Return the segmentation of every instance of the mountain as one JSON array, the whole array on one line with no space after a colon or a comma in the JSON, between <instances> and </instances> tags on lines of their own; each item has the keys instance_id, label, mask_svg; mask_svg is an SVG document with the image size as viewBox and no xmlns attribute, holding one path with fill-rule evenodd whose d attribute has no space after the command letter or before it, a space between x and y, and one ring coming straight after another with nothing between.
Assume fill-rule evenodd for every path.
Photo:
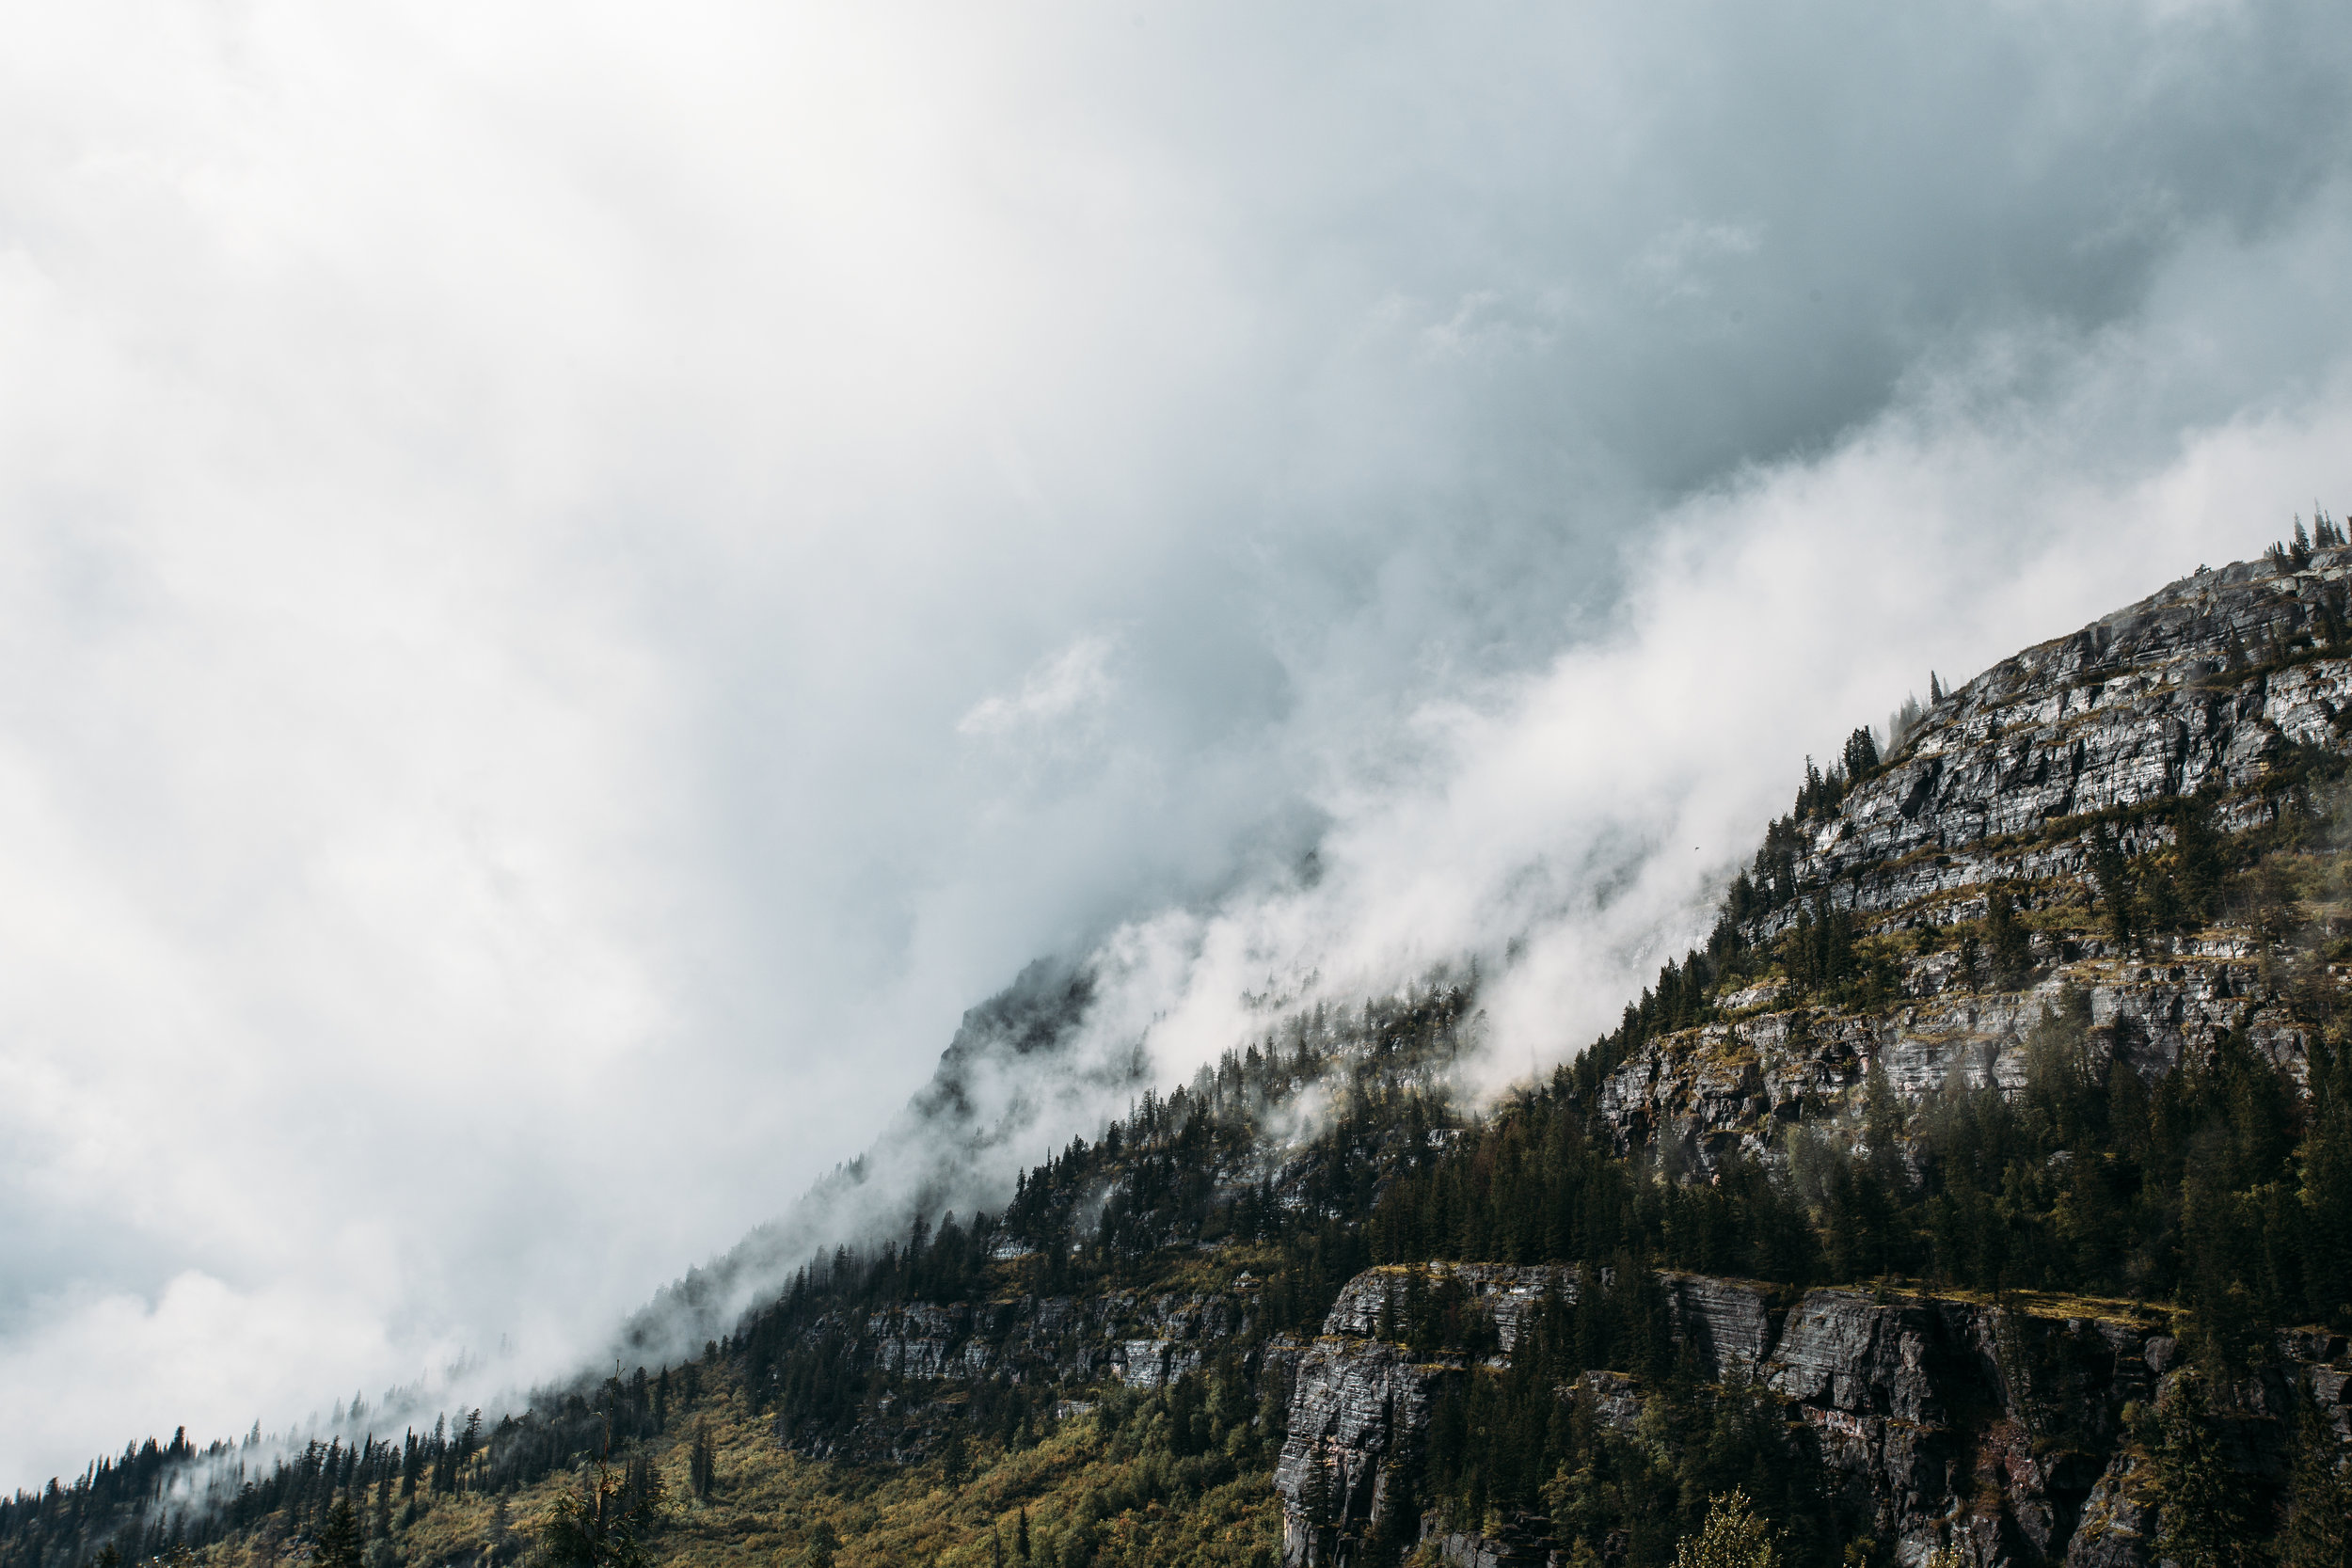
<instances>
[{"instance_id":1,"label":"mountain","mask_svg":"<svg viewBox=\"0 0 2352 1568\"><path fill-rule=\"evenodd\" d=\"M1046 968L972 1018L902 1128L906 1181L849 1170L790 1222L684 1284L634 1328L647 1367L552 1390L493 1420L289 1451L152 1443L0 1506L0 1568L80 1568L113 1554L244 1565L584 1563L867 1564L1661 1564L1703 1532L1724 1561L1844 1565L2344 1563L2352 1364L2352 719L2351 548L2327 525L2258 561L2182 579L2137 605L2005 661L1809 774L1729 890L1708 942L1667 964L1610 1034L1545 1080L1482 1105L1455 1086L1481 1037L1475 974L1440 974L1355 1006L1298 1013L993 1189L988 1159L1025 1120L1023 1062L1116 1089L1136 1063L1075 1047L1087 977Z\"/></svg>"}]
</instances>

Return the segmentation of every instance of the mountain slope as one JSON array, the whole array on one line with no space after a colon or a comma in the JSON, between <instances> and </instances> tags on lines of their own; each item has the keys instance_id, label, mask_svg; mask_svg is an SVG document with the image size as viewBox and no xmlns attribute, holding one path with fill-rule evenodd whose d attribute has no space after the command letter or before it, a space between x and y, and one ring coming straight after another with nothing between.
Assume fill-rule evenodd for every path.
<instances>
[{"instance_id":1,"label":"mountain slope","mask_svg":"<svg viewBox=\"0 0 2352 1568\"><path fill-rule=\"evenodd\" d=\"M2344 1472L2352 1263L2352 824L2344 784L2352 705L2345 548L2329 529L2324 546L2194 577L1936 699L1887 751L1858 731L1836 768L1812 774L1731 890L1709 943L1667 965L1613 1032L1544 1083L1476 1113L1450 1086L1477 1037L1476 988L1464 977L1285 1021L1196 1079L1017 1176L1009 1201L942 1216L943 1187L886 1243L824 1250L779 1277L733 1312L736 1273L690 1302L721 1330L634 1374L550 1391L491 1425L301 1452L136 1450L70 1485L0 1504L0 1568L53 1568L181 1550L227 1567L330 1550L337 1502L352 1501L370 1566L513 1560L579 1497L604 1534L577 1560L801 1563L1664 1563L1718 1497L1741 1488L1798 1563L2196 1562L2216 1538L2325 1561L2313 1523L2352 1513ZM972 1051L1053 1058L1084 982L1065 975L1031 987L1037 1005L968 1020ZM957 1068L930 1104L981 1143L993 1122L956 1100Z\"/></svg>"}]
</instances>

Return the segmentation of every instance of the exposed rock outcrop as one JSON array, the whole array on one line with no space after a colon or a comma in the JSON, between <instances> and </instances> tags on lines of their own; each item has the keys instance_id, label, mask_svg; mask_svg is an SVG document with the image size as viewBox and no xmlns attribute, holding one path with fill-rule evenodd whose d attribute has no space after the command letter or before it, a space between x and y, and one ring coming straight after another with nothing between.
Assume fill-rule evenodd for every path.
<instances>
[{"instance_id":1,"label":"exposed rock outcrop","mask_svg":"<svg viewBox=\"0 0 2352 1568\"><path fill-rule=\"evenodd\" d=\"M1600 1084L1597 1108L1622 1148L1686 1145L1705 1170L1730 1148L1767 1156L1785 1124L1845 1108L1875 1066L1908 1099L1932 1094L1949 1083L2022 1085L2025 1037L2063 985L2088 993L2096 1051L2151 1079L2239 1026L2270 1059L2300 1076L2312 1043L2282 998L2275 957L2249 929L2167 932L2132 950L2110 942L2090 907L2103 895L2093 872L2095 832L2115 832L2124 859L2173 842L2164 813L2103 820L2091 814L2154 807L2200 791L2220 832L2271 824L2302 786L2295 761L2352 752L2352 648L2340 628L2352 549L2323 549L2301 573L2258 562L2200 574L2077 632L2008 658L1935 705L1886 766L1853 782L1829 814L1802 822L1803 842L1775 881L1774 905L1746 924L1748 939L1765 944L1824 906L1851 912L1865 930L1899 936L1894 996L1864 1012L1803 1007L1786 986L1769 982L1717 999L1722 1022L1645 1041ZM2033 974L2012 990L1994 986L1983 961L1937 933L1987 916L1994 882L2011 888L2028 920ZM2316 645L2331 617L2341 648ZM2341 965L2324 976L2334 987L2352 979Z\"/></svg>"},{"instance_id":2,"label":"exposed rock outcrop","mask_svg":"<svg viewBox=\"0 0 2352 1568\"><path fill-rule=\"evenodd\" d=\"M1943 699L1885 770L1852 790L1833 820L1820 824L1795 867L1800 881L1835 889L1839 902L1868 911L1910 906L1974 888L1996 877L2080 876L2089 847L2081 842L2012 847L1994 842L2009 835L2037 836L2052 821L2114 807L2134 807L2202 789L2255 784L2296 745L2343 750L2352 691L2352 648L2337 658L2318 646L2322 601L2343 606L2352 550L2328 549L2297 573L2261 561L2199 573L2087 626L2009 657ZM2249 826L2268 816L2257 798L2229 826ZM1767 924L1766 935L1795 916L1787 910Z\"/></svg>"},{"instance_id":3,"label":"exposed rock outcrop","mask_svg":"<svg viewBox=\"0 0 2352 1568\"><path fill-rule=\"evenodd\" d=\"M1247 1299L1222 1293L1143 1295L1116 1291L1086 1298L1048 1297L1006 1303L937 1305L918 1302L868 1316L850 1354L866 1355L885 1370L914 1378L965 1377L1004 1369L1091 1381L1112 1375L1133 1386L1156 1387L1200 1366L1204 1348L1240 1333L1248 1322Z\"/></svg>"},{"instance_id":4,"label":"exposed rock outcrop","mask_svg":"<svg viewBox=\"0 0 2352 1568\"><path fill-rule=\"evenodd\" d=\"M1795 1440L1808 1444L1846 1491L1850 1511L1909 1568L1943 1546L1963 1546L1975 1563L2068 1564L2070 1568L2142 1568L2151 1561L2154 1525L2145 1463L2124 1427L2124 1405L2156 1399L2162 1378L2180 1375L2166 1317L2122 1304L2082 1304L2074 1316L2051 1302L2001 1307L1975 1300L1818 1290L1805 1293L1775 1326L1771 1290L1748 1282L1661 1275L1677 1338L1699 1350L1708 1376L1723 1382L1756 1380L1786 1404ZM1411 1493L1433 1403L1449 1383L1487 1373L1458 1353L1422 1356L1373 1336L1380 1307L1412 1270L1370 1270L1344 1289L1322 1337L1299 1362L1277 1485L1284 1497L1287 1568L1341 1560L1379 1524L1391 1497ZM2291 1377L2316 1392L2344 1430L2347 1378L2341 1336L2282 1336L2284 1368L2248 1382L2223 1422L2230 1460L2255 1484L2275 1484L2282 1471ZM1574 1270L1435 1264L1426 1276L1462 1280L1496 1322L1575 1287ZM1449 1564L1545 1562L1552 1545L1528 1533L1543 1522L1520 1520L1509 1535L1489 1538L1431 1517L1426 1537ZM1639 1381L1620 1373L1586 1372L1560 1391L1617 1431L1633 1430L1645 1397Z\"/></svg>"},{"instance_id":5,"label":"exposed rock outcrop","mask_svg":"<svg viewBox=\"0 0 2352 1568\"><path fill-rule=\"evenodd\" d=\"M911 1303L847 1323L828 1315L808 1329L809 1342L823 1341L847 1361L914 1380L961 1380L993 1374L1041 1386L1066 1381L1084 1386L1111 1381L1152 1389L1200 1370L1223 1344L1248 1335L1255 1293L1246 1287L1228 1291L1160 1292L1112 1291L1087 1297L1046 1296L975 1304ZM845 1438L813 1428L805 1433L780 1424L777 1436L787 1446L827 1456L918 1458L926 1440L884 1408ZM1253 1367L1271 1388L1288 1390L1290 1369L1302 1352L1295 1341L1273 1339L1259 1347Z\"/></svg>"},{"instance_id":6,"label":"exposed rock outcrop","mask_svg":"<svg viewBox=\"0 0 2352 1568\"><path fill-rule=\"evenodd\" d=\"M1284 1562L1313 1562L1320 1540L1330 1533L1366 1533L1392 1509L1396 1478L1417 1470L1423 1454L1431 1405L1442 1385L1464 1374L1460 1357L1422 1362L1404 1347L1377 1339L1332 1335L1319 1339L1298 1363L1289 1413L1289 1433L1274 1476L1284 1506Z\"/></svg>"}]
</instances>

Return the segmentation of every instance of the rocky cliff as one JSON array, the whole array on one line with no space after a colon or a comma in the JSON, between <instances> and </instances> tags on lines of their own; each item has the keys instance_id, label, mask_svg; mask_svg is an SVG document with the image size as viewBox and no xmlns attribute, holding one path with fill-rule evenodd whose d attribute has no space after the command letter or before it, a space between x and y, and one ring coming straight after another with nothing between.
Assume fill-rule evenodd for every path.
<instances>
[{"instance_id":1,"label":"rocky cliff","mask_svg":"<svg viewBox=\"0 0 2352 1568\"><path fill-rule=\"evenodd\" d=\"M2065 987L2087 994L2099 1062L2123 1060L2149 1080L2240 1027L2266 1057L2299 1076L2311 1039L2288 994L2289 981L2340 990L2352 984L2352 967L2307 962L2284 974L2283 951L2250 921L2226 914L2120 942L2102 913L2101 843L2126 867L2174 846L2176 803L2190 802L2222 834L2257 832L2309 806L2315 779L2337 772L2352 740L2352 642L2343 627L2352 549L2321 549L2301 571L2270 560L2201 572L2089 626L2010 657L1936 702L1877 768L1851 782L1834 809L1790 822L1786 858L1760 857L1756 876L1770 908L1744 920L1742 936L1767 950L1806 921L1842 913L1874 951L1888 992L1876 1007L1821 1007L1789 985L1772 980L1718 998L1716 1022L1653 1039L1610 1072L1597 1101L1622 1149L1686 1143L1703 1169L1730 1148L1764 1157L1788 1123L1847 1109L1875 1067L1912 1101L1956 1084L2020 1087L2025 1037ZM1999 984L1971 949L1996 895L2016 908L2029 967ZM2344 910L2333 903L2292 911L2325 939L2352 928Z\"/></svg>"},{"instance_id":2,"label":"rocky cliff","mask_svg":"<svg viewBox=\"0 0 2352 1568\"><path fill-rule=\"evenodd\" d=\"M1706 1377L1722 1385L1758 1384L1782 1409L1789 1440L1819 1457L1896 1562L1915 1566L1946 1547L1974 1563L2027 1562L2108 1568L2151 1563L2153 1526L2144 1452L2133 1427L2179 1370L2169 1314L2127 1304L2021 1300L2003 1305L1949 1297L1815 1289L1783 1304L1771 1286L1684 1275L1664 1276L1677 1342L1690 1344ZM1298 1368L1276 1483L1284 1499L1286 1565L1348 1561L1398 1495L1408 1496L1427 1443L1431 1409L1446 1387L1483 1370L1475 1358L1454 1349L1420 1354L1370 1331L1413 1270L1388 1268L1353 1280ZM2282 1477L2296 1387L2314 1389L2340 1434L2352 1439L2344 1338L2309 1333L2281 1340L2279 1362L2235 1388L2226 1419L2231 1464L2254 1483L2274 1485ZM1430 1265L1425 1282L1460 1279L1502 1333L1545 1297L1574 1299L1575 1270ZM1459 1568L1559 1561L1539 1520L1517 1519L1493 1531L1447 1528L1435 1518L1410 1522L1441 1560ZM1636 1379L1589 1371L1559 1386L1556 1399L1623 1433L1638 1430L1648 1396Z\"/></svg>"},{"instance_id":3,"label":"rocky cliff","mask_svg":"<svg viewBox=\"0 0 2352 1568\"><path fill-rule=\"evenodd\" d=\"M1998 877L2081 876L2089 846L2078 833L2044 841L2053 823L2200 792L2240 793L2224 825L2247 827L2276 813L2262 786L2300 746L2340 752L2352 716L2352 655L2341 629L2352 549L2320 550L2301 571L2267 560L2201 572L2085 627L2006 659L1935 703L1881 772L1856 784L1833 818L1812 826L1793 867L1798 882L1831 890L1838 903L1873 911L1933 908L1950 919L1966 907L1971 892ZM1794 917L1791 910L1765 927L1768 933Z\"/></svg>"}]
</instances>

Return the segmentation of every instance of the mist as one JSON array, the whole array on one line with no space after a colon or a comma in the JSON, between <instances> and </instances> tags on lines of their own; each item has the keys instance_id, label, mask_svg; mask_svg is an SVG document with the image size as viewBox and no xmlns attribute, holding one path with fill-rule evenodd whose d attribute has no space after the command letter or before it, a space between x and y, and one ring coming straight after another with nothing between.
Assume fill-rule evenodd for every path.
<instances>
[{"instance_id":1,"label":"mist","mask_svg":"<svg viewBox=\"0 0 2352 1568\"><path fill-rule=\"evenodd\" d=\"M2352 138L2340 111L2352 23L2326 6L1824 7L1792 19L1726 6L1186 10L675 8L215 8L98 5L17 16L0 102L0 1034L2 1484L30 1484L149 1433L230 1437L495 1354L518 1385L571 1369L665 1280L728 1247L886 1132L973 1008L1041 958L1093 976L1077 1049L1173 1083L1288 1006L1480 962L1495 1085L1575 1052L1684 943L1804 766L1903 700L2282 533L2352 467ZM1121 1099L1117 1073L1033 1123L1034 1156Z\"/></svg>"}]
</instances>

